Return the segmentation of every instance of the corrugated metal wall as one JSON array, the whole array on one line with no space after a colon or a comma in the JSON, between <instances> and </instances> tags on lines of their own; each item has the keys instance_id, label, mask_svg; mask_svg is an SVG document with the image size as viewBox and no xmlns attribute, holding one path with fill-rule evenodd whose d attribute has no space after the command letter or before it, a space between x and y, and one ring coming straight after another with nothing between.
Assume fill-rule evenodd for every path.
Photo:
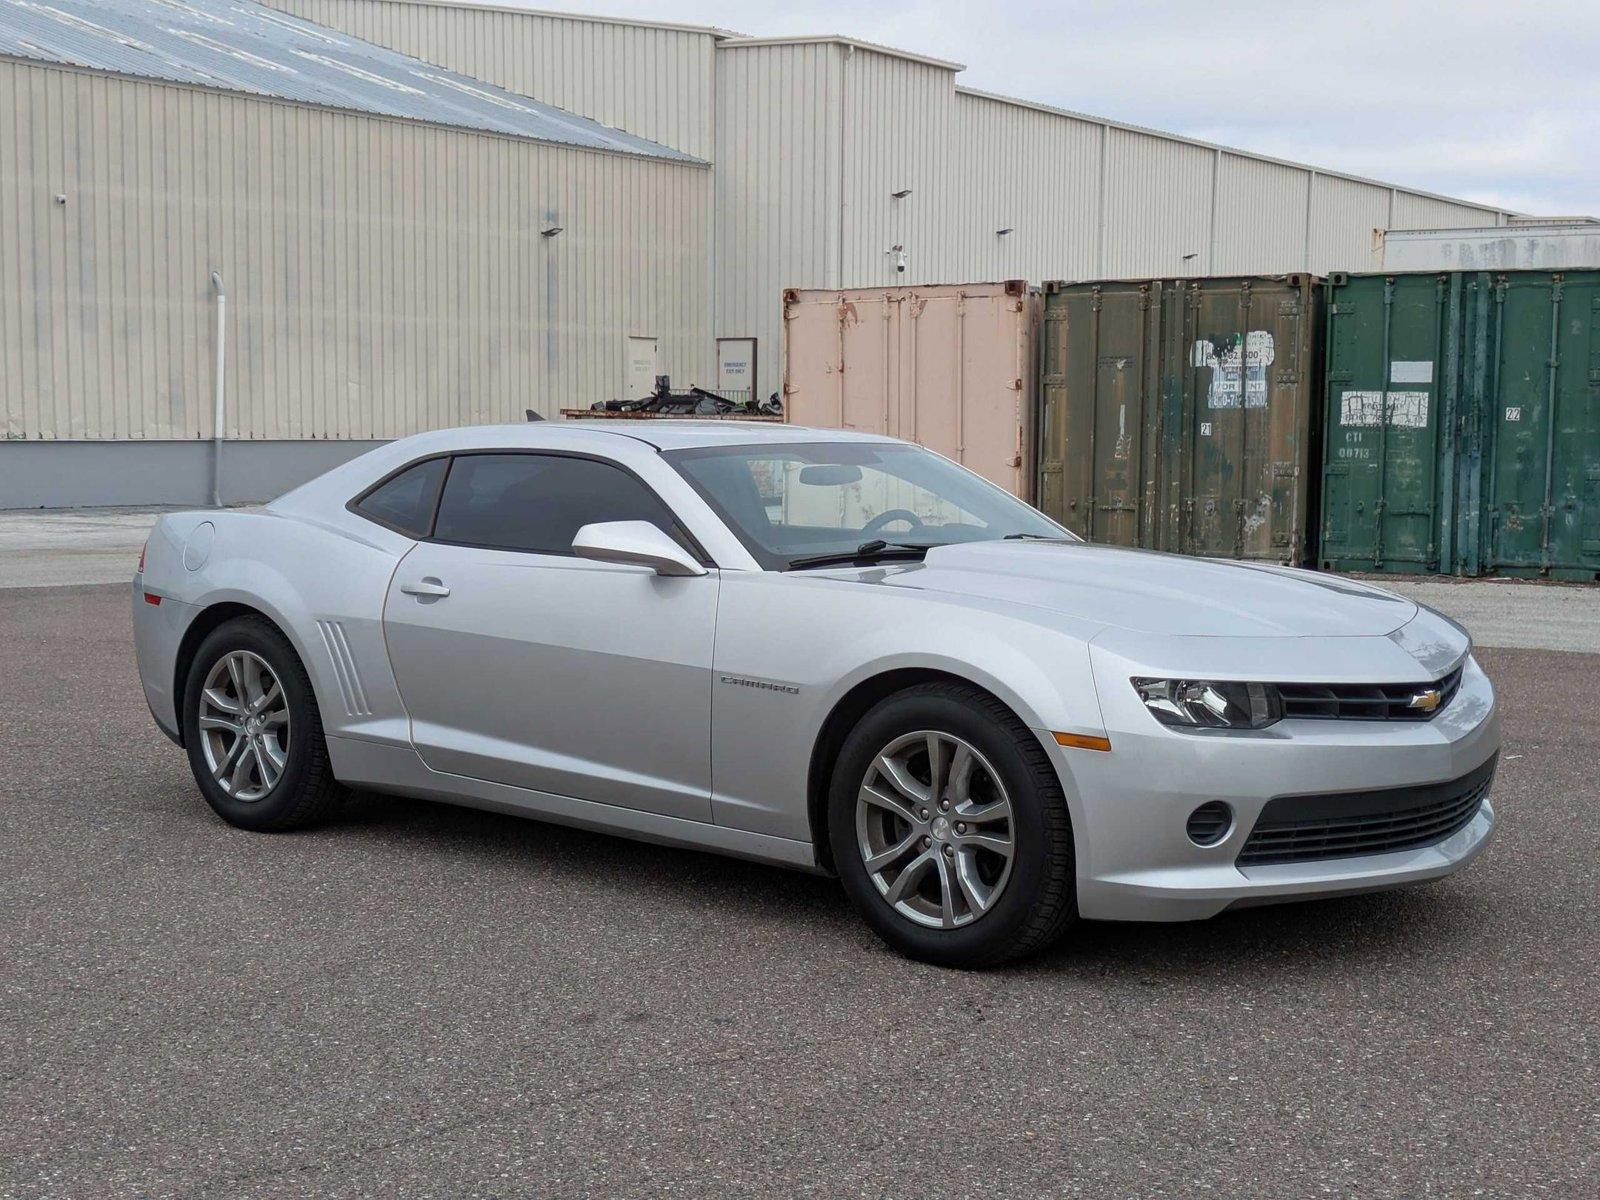
<instances>
[{"instance_id":1,"label":"corrugated metal wall","mask_svg":"<svg viewBox=\"0 0 1600 1200\"><path fill-rule=\"evenodd\" d=\"M548 412L615 396L623 386L628 335L658 336L663 370L701 378L710 371L708 253L695 231L707 228L711 181L706 169L46 67L0 63L0 383L8 439L200 438L212 434L213 269L221 271L229 294L228 436L238 438L386 438L436 426L519 419L527 406Z\"/></svg>"},{"instance_id":2,"label":"corrugated metal wall","mask_svg":"<svg viewBox=\"0 0 1600 1200\"><path fill-rule=\"evenodd\" d=\"M1393 218L1388 227L1404 229L1452 226L1491 225L1500 223L1492 219L1493 211L1466 204L1421 195L1394 188Z\"/></svg>"},{"instance_id":3,"label":"corrugated metal wall","mask_svg":"<svg viewBox=\"0 0 1600 1200\"><path fill-rule=\"evenodd\" d=\"M415 0L259 0L266 5L569 110L707 160L714 153L715 36L710 32L537 12L426 3Z\"/></svg>"},{"instance_id":4,"label":"corrugated metal wall","mask_svg":"<svg viewBox=\"0 0 1600 1200\"><path fill-rule=\"evenodd\" d=\"M721 337L755 337L758 341L757 394L763 397L781 387L782 293L787 286L834 286L840 263L840 194L842 48L835 44L745 45L718 54L718 142L716 156L715 331Z\"/></svg>"},{"instance_id":5,"label":"corrugated metal wall","mask_svg":"<svg viewBox=\"0 0 1600 1200\"><path fill-rule=\"evenodd\" d=\"M843 255L839 283L854 287L956 280L955 259L947 236L955 220L948 207L954 162L954 102L949 69L847 46L843 79L842 229ZM904 247L906 271L899 271L897 245ZM909 189L911 193L897 200L892 193Z\"/></svg>"},{"instance_id":6,"label":"corrugated metal wall","mask_svg":"<svg viewBox=\"0 0 1600 1200\"><path fill-rule=\"evenodd\" d=\"M1285 264L1307 262L1308 195L1312 180L1308 172L1266 161L1217 152L1213 157L1217 177L1211 246L1205 258L1211 271L1231 273L1269 273L1283 270Z\"/></svg>"},{"instance_id":7,"label":"corrugated metal wall","mask_svg":"<svg viewBox=\"0 0 1600 1200\"><path fill-rule=\"evenodd\" d=\"M955 279L1084 278L1096 273L1101 126L1003 100L958 90L955 94L957 142L965 149L950 181L951 227L944 237L955 259ZM1062 213L1078 214L1077 219L1062 220Z\"/></svg>"},{"instance_id":8,"label":"corrugated metal wall","mask_svg":"<svg viewBox=\"0 0 1600 1200\"><path fill-rule=\"evenodd\" d=\"M1344 268L1343 263L1359 261L1362 253L1370 256L1374 234L1388 225L1393 192L1391 188L1318 173L1313 183L1312 213L1310 229L1311 269L1320 274ZM1487 224L1494 224L1494 215L1479 212L1475 218Z\"/></svg>"},{"instance_id":9,"label":"corrugated metal wall","mask_svg":"<svg viewBox=\"0 0 1600 1200\"><path fill-rule=\"evenodd\" d=\"M1149 136L1118 127L1106 127L1103 157L1100 277L1164 276L1202 274L1210 233L1211 188L1214 152L1191 144Z\"/></svg>"}]
</instances>

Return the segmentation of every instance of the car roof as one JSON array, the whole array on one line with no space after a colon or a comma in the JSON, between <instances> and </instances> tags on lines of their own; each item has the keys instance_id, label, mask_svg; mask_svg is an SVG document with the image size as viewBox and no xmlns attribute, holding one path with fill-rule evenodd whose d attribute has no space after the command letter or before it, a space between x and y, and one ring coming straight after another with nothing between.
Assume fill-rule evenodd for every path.
<instances>
[{"instance_id":1,"label":"car roof","mask_svg":"<svg viewBox=\"0 0 1600 1200\"><path fill-rule=\"evenodd\" d=\"M728 420L652 419L637 420L610 419L572 420L464 427L430 432L404 440L434 452L475 448L542 448L560 440L563 433L597 434L629 439L660 450L782 443L833 442L892 442L896 439L854 431L796 426L781 423Z\"/></svg>"},{"instance_id":2,"label":"car roof","mask_svg":"<svg viewBox=\"0 0 1600 1200\"><path fill-rule=\"evenodd\" d=\"M697 448L714 446L831 441L893 441L880 435L847 430L827 429L767 422L728 420L659 419L627 420L614 419L588 420L578 419L561 422L563 426L633 437L661 449Z\"/></svg>"}]
</instances>

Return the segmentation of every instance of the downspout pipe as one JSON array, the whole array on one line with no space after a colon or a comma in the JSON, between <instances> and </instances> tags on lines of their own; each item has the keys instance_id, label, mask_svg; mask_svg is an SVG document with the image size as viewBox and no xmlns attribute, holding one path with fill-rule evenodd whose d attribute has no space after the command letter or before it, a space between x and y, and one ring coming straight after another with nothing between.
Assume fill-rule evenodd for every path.
<instances>
[{"instance_id":1,"label":"downspout pipe","mask_svg":"<svg viewBox=\"0 0 1600 1200\"><path fill-rule=\"evenodd\" d=\"M211 282L215 292L215 360L213 441L212 506L221 508L222 504L222 464L225 412L226 312L227 297L220 272L211 271Z\"/></svg>"}]
</instances>

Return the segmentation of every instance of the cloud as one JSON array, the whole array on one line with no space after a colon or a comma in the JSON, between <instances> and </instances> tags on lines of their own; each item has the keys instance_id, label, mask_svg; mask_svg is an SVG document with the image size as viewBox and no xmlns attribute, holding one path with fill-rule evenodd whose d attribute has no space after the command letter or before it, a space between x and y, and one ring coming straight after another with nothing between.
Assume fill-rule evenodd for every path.
<instances>
[{"instance_id":1,"label":"cloud","mask_svg":"<svg viewBox=\"0 0 1600 1200\"><path fill-rule=\"evenodd\" d=\"M1466 0L1445 4L1413 0L1349 0L1336 4L1283 0L1077 0L983 4L944 0L882 0L872 7L838 0L797 0L771 8L721 0L615 0L606 11L641 18L717 25L757 35L841 33L967 63L960 83L1445 194L1520 197L1523 211L1600 213L1600 59L1600 17L1595 0ZM593 11L589 4L530 0L528 6Z\"/></svg>"}]
</instances>

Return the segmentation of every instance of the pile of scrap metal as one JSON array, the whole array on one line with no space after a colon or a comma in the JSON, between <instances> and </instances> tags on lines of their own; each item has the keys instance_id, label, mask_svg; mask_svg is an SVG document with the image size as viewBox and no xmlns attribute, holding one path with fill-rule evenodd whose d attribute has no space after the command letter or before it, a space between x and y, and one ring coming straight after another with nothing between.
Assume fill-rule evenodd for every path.
<instances>
[{"instance_id":1,"label":"pile of scrap metal","mask_svg":"<svg viewBox=\"0 0 1600 1200\"><path fill-rule=\"evenodd\" d=\"M670 376L659 375L652 393L642 399L601 401L591 405L591 411L669 415L707 415L753 414L780 416L783 412L782 402L775 391L766 402L758 402L753 399L733 399L713 391L694 386L683 392L672 391Z\"/></svg>"}]
</instances>

